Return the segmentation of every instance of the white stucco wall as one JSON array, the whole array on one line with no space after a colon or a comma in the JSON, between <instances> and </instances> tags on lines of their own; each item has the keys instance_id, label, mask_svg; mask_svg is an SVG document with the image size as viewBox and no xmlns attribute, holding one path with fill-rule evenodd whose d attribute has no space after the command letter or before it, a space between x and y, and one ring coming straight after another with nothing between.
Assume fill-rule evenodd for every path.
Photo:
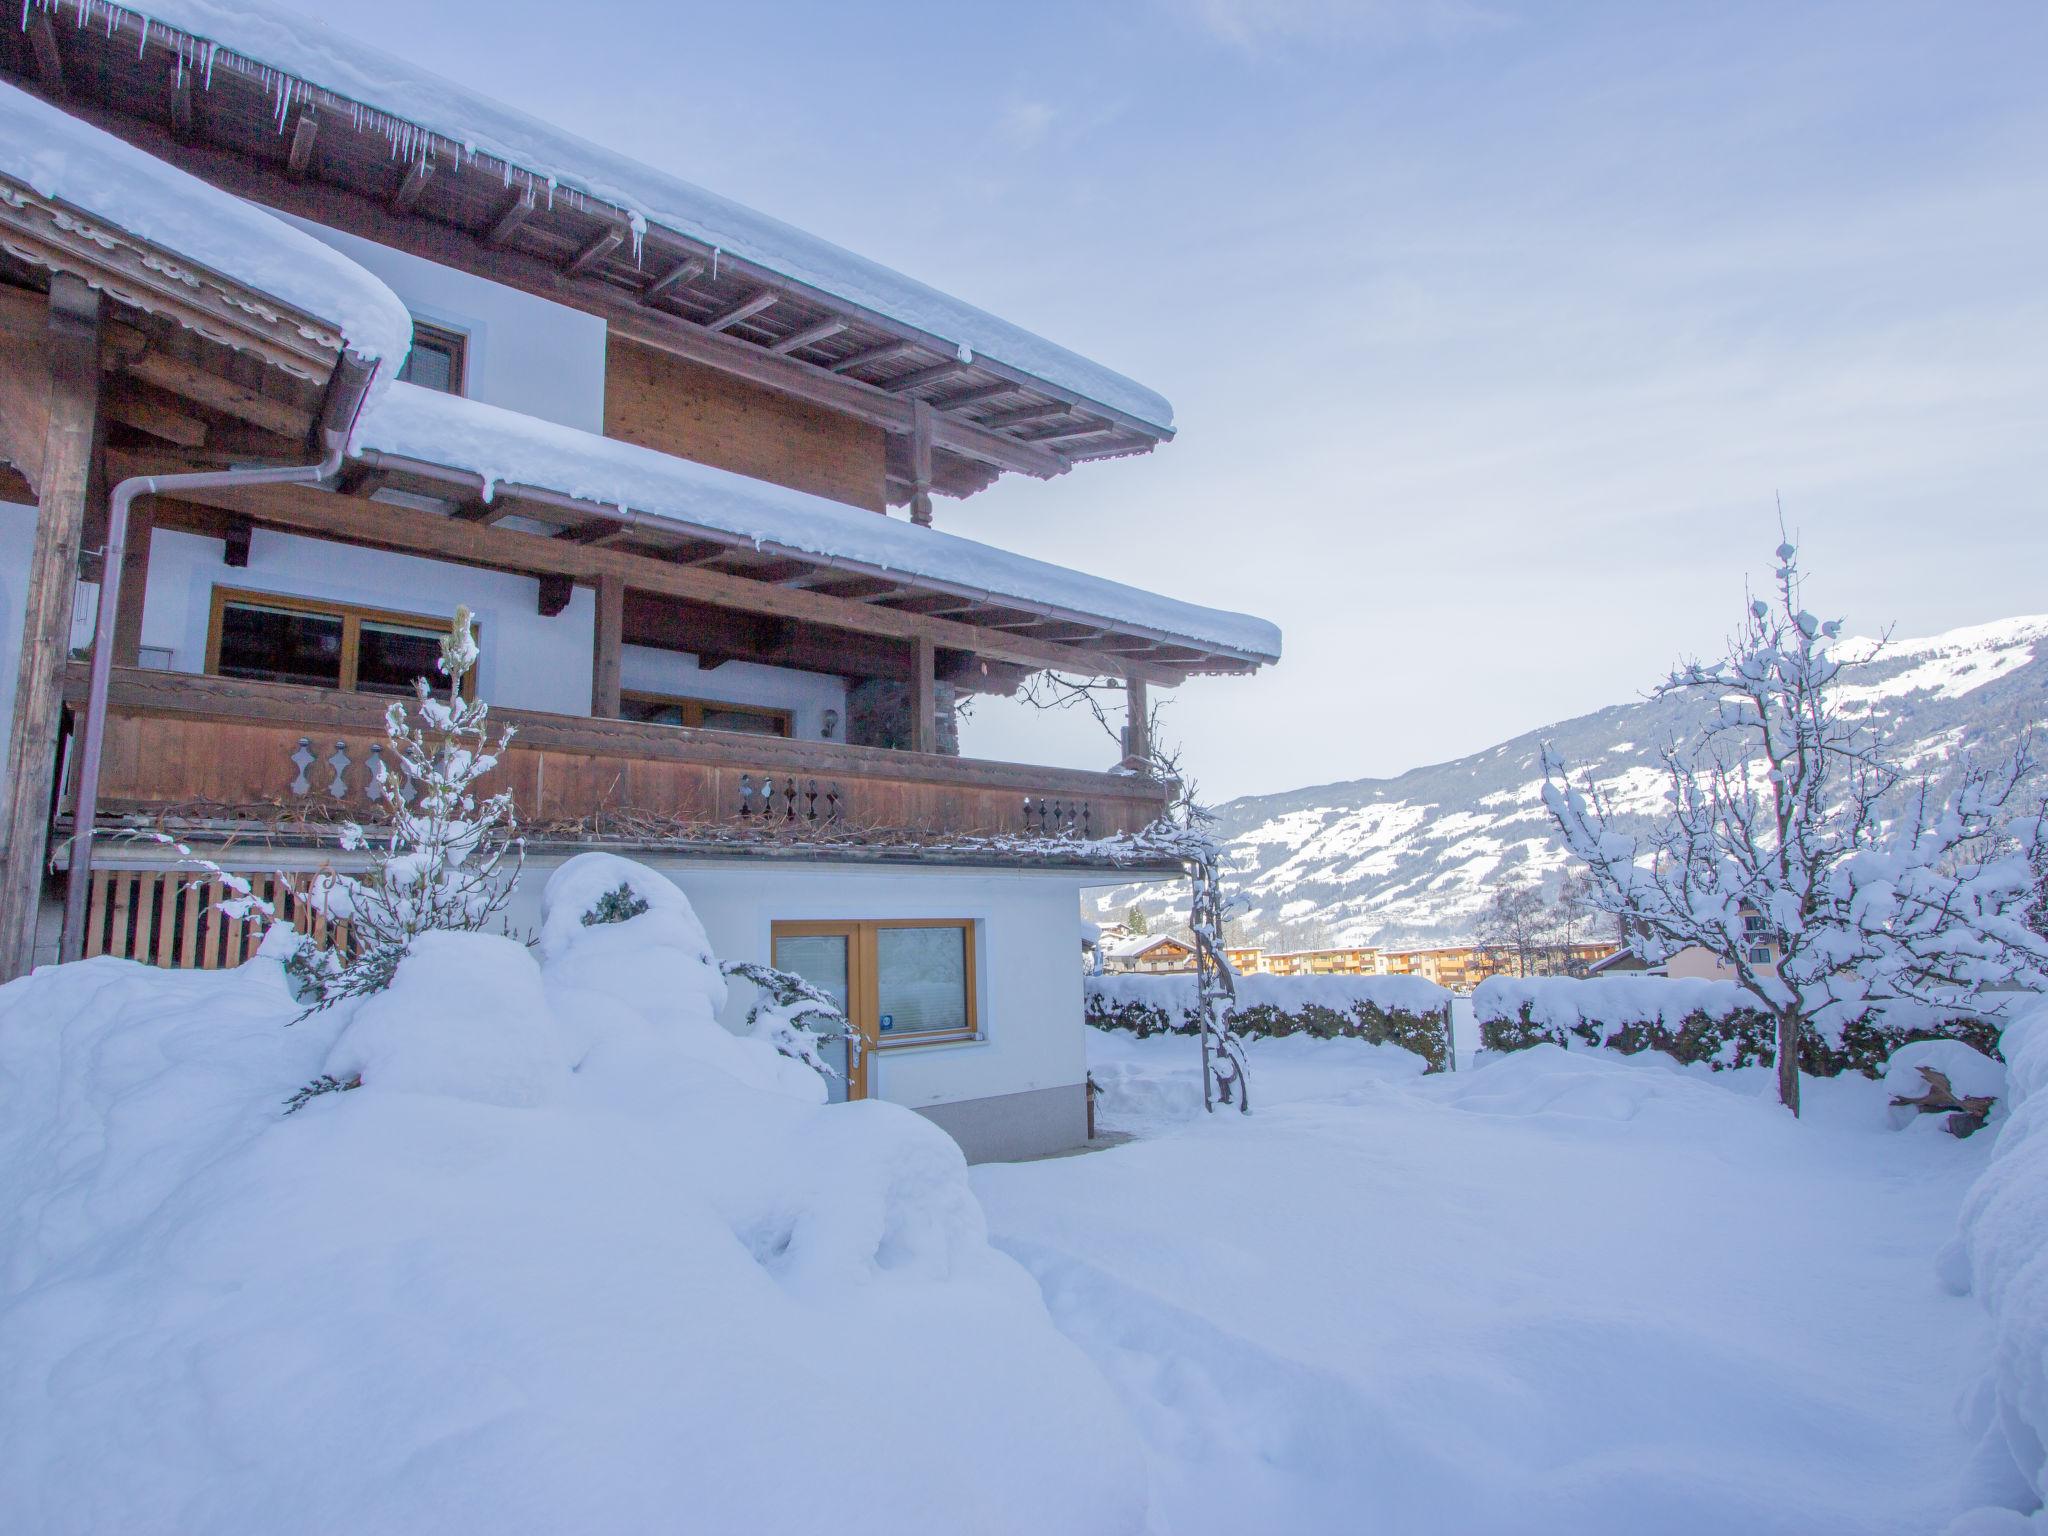
<instances>
[{"instance_id":1,"label":"white stucco wall","mask_svg":"<svg viewBox=\"0 0 2048 1536\"><path fill-rule=\"evenodd\" d=\"M550 619L539 615L537 580L259 529L253 534L247 568L228 567L220 539L158 530L152 542L142 639L143 646L171 648L173 671L203 672L213 587L220 586L359 604L441 618L466 601L478 618L482 650L478 673L479 695L498 705L587 716L590 704L594 594L578 588L564 612Z\"/></svg>"},{"instance_id":2,"label":"white stucco wall","mask_svg":"<svg viewBox=\"0 0 2048 1536\"><path fill-rule=\"evenodd\" d=\"M1080 1084L1085 1080L1082 980L1074 939L1081 877L1060 873L673 859L642 856L684 890L703 921L714 950L724 960L771 961L771 926L778 920L925 918L967 919L976 923L980 1040L878 1051L870 1075L874 1095L912 1108ZM516 931L538 927L540 892L560 859L530 859L509 915ZM749 988L736 983L724 1022L742 1028Z\"/></svg>"},{"instance_id":3,"label":"white stucco wall","mask_svg":"<svg viewBox=\"0 0 2048 1536\"><path fill-rule=\"evenodd\" d=\"M467 395L476 399L588 431L603 431L606 326L598 317L293 216L276 214L344 254L385 282L417 318L467 335Z\"/></svg>"}]
</instances>

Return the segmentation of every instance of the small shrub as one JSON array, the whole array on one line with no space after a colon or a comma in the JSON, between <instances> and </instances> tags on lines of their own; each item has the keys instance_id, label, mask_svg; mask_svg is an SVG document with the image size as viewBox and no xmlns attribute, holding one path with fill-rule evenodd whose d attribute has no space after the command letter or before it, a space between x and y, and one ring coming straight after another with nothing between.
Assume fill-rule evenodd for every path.
<instances>
[{"instance_id":1,"label":"small shrub","mask_svg":"<svg viewBox=\"0 0 2048 1536\"><path fill-rule=\"evenodd\" d=\"M591 909L581 915L582 926L593 926L625 922L648 911L650 907L648 901L635 892L629 883L623 880L616 888L603 894Z\"/></svg>"}]
</instances>

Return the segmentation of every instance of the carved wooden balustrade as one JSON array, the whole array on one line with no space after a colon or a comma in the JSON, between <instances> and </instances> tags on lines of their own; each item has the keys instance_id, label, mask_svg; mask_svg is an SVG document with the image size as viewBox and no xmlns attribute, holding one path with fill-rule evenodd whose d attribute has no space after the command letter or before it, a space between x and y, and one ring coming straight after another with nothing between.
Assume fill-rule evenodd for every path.
<instances>
[{"instance_id":1,"label":"carved wooden balustrade","mask_svg":"<svg viewBox=\"0 0 2048 1536\"><path fill-rule=\"evenodd\" d=\"M695 826L768 831L940 836L1097 837L1141 830L1165 810L1165 789L1139 777L494 708L491 722L517 728L491 787L511 790L521 823L545 836L654 836ZM110 696L101 790L103 810L110 816L177 811L262 815L295 808L331 818L375 816L385 794L409 794L384 735L385 698L320 689L134 669L115 669ZM84 692L84 668L74 664L66 687L75 709Z\"/></svg>"}]
</instances>

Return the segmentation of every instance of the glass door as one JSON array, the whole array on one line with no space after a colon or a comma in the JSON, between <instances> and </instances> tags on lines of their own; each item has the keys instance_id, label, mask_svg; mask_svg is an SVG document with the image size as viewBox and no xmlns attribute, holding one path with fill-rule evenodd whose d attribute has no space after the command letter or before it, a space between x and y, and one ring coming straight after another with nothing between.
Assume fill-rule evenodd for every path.
<instances>
[{"instance_id":1,"label":"glass door","mask_svg":"<svg viewBox=\"0 0 2048 1536\"><path fill-rule=\"evenodd\" d=\"M779 922L773 926L772 966L796 974L829 996L849 1020L849 1034L826 1043L822 1054L837 1075L826 1081L832 1102L868 1096L870 1029L859 1017L861 951L855 923Z\"/></svg>"}]
</instances>

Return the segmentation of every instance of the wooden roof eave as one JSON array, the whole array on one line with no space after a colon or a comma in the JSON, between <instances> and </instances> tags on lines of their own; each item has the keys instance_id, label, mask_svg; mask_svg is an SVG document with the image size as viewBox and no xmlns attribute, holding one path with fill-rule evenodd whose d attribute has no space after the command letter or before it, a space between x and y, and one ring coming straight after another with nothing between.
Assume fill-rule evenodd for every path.
<instances>
[{"instance_id":1,"label":"wooden roof eave","mask_svg":"<svg viewBox=\"0 0 2048 1536\"><path fill-rule=\"evenodd\" d=\"M129 233L84 210L42 195L12 178L0 174L0 250L32 266L76 276L118 304L164 318L234 350L254 354L268 366L318 385L329 385L346 343L338 327Z\"/></svg>"},{"instance_id":2,"label":"wooden roof eave","mask_svg":"<svg viewBox=\"0 0 2048 1536\"><path fill-rule=\"evenodd\" d=\"M633 286L600 275L607 259L633 238L637 270L671 271L708 258L729 278L773 290L793 307L822 312L873 335L898 338L921 353L914 363L939 366L957 357L956 343L711 246L681 231L642 222L622 207L570 185L560 185L310 81L289 75L109 2L93 26L65 33L64 46L171 62L184 93L172 93L168 130L128 102L110 112L72 96L68 108L117 132L178 164L214 157L241 162L263 185L236 185L211 163L208 177L242 193L317 219L318 192L329 189L392 219L454 237L480 274L600 312L620 333L901 433L909 431L911 396L790 355L783 335L755 344L654 305L663 279ZM595 238L579 238L567 263L551 263L493 240L424 216L420 194L436 177L403 173L398 192L381 200L359 188L318 188L312 146L320 121L349 135L382 134L402 164L479 171L477 180L502 179L531 227L596 220L601 226ZM1101 453L1142 453L1174 433L987 356L976 355L960 369L1101 419L1115 441L1092 452L1067 453L980 425L963 412L938 411L933 445L993 467L1047 478ZM191 107L190 70L203 57L208 75L238 76L280 103L291 124L289 170L256 164L229 150L200 146ZM378 233L372 237L448 262L449 251L416 251L417 242ZM510 259L516 274L493 270ZM758 374L748 363L773 365Z\"/></svg>"},{"instance_id":3,"label":"wooden roof eave","mask_svg":"<svg viewBox=\"0 0 2048 1536\"><path fill-rule=\"evenodd\" d=\"M549 488L502 483L492 486L492 495L577 514L579 519L604 520L624 528L643 527L856 577L886 582L903 593L942 595L1032 616L1034 622L1078 625L1112 638L1128 638L1191 653L1192 657L1161 660L1104 649L1086 650L1110 674L1139 676L1169 686L1194 672L1244 673L1273 660L1190 637L907 572L844 557L799 549L770 540L758 541L670 516L581 499ZM482 494L484 479L474 472L371 450L354 456L355 461L374 471L406 475L451 486L471 498ZM885 592L872 595L870 600L894 595Z\"/></svg>"}]
</instances>

